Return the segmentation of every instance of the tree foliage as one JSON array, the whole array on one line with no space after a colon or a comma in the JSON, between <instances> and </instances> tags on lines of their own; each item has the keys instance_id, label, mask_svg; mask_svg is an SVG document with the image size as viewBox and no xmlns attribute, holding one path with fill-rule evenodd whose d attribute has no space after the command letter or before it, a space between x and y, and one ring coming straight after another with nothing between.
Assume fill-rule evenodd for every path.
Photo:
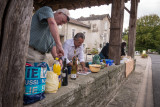
<instances>
[{"instance_id":1,"label":"tree foliage","mask_svg":"<svg viewBox=\"0 0 160 107\"><path fill-rule=\"evenodd\" d=\"M155 15L150 15L144 16L140 18L137 20L136 35L136 50L143 51L141 50L153 49L158 50L156 51L160 50L160 18L159 16L154 14Z\"/></svg>"},{"instance_id":2,"label":"tree foliage","mask_svg":"<svg viewBox=\"0 0 160 107\"><path fill-rule=\"evenodd\" d=\"M125 40L128 45L128 29L124 29L124 31L122 35L122 40L123 38L124 42Z\"/></svg>"}]
</instances>

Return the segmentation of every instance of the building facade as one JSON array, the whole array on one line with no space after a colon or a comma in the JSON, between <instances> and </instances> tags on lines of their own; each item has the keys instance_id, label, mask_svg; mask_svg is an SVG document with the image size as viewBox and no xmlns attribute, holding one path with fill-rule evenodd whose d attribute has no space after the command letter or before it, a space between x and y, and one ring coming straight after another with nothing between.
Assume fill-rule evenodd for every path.
<instances>
[{"instance_id":1,"label":"building facade","mask_svg":"<svg viewBox=\"0 0 160 107\"><path fill-rule=\"evenodd\" d=\"M108 14L103 14L105 15L91 15L88 17L80 17L80 18L76 20L71 18L70 22L64 25L59 27L59 32L61 37L61 41L63 44L65 40L73 38L76 33L81 32L85 34L85 40L83 45L85 50L87 48L93 49L94 48L99 49L103 47L108 41L109 43L110 31L110 18Z\"/></svg>"}]
</instances>

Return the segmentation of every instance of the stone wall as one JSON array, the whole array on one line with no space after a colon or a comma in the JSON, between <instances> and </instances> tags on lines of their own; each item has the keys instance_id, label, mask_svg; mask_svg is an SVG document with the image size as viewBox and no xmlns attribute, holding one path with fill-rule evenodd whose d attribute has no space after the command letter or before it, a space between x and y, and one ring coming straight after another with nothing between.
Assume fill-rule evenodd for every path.
<instances>
[{"instance_id":1,"label":"stone wall","mask_svg":"<svg viewBox=\"0 0 160 107\"><path fill-rule=\"evenodd\" d=\"M74 80L69 79L69 83L68 86L63 86L54 94L45 94L46 98L43 100L28 106L39 107L105 107L108 103L113 97L116 93L119 87L126 78L125 77L125 64L121 64L121 65L112 66L101 69L101 71L97 73L92 73L85 76L83 75L78 75L78 79Z\"/></svg>"}]
</instances>

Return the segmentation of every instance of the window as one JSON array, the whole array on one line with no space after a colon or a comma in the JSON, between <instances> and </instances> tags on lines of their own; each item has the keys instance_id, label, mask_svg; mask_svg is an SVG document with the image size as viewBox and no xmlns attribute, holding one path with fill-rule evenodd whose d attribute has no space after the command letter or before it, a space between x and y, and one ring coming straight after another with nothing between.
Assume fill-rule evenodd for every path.
<instances>
[{"instance_id":1,"label":"window","mask_svg":"<svg viewBox=\"0 0 160 107\"><path fill-rule=\"evenodd\" d=\"M72 38L74 38L75 34L75 29L72 29Z\"/></svg>"},{"instance_id":2,"label":"window","mask_svg":"<svg viewBox=\"0 0 160 107\"><path fill-rule=\"evenodd\" d=\"M102 48L102 44L100 44L100 48Z\"/></svg>"},{"instance_id":3,"label":"window","mask_svg":"<svg viewBox=\"0 0 160 107\"><path fill-rule=\"evenodd\" d=\"M84 36L86 33L87 32L83 32Z\"/></svg>"},{"instance_id":4,"label":"window","mask_svg":"<svg viewBox=\"0 0 160 107\"><path fill-rule=\"evenodd\" d=\"M104 27L106 31L108 27L107 22L106 22L104 26Z\"/></svg>"},{"instance_id":5,"label":"window","mask_svg":"<svg viewBox=\"0 0 160 107\"><path fill-rule=\"evenodd\" d=\"M92 27L92 32L98 32L98 29L97 24L93 24Z\"/></svg>"},{"instance_id":6,"label":"window","mask_svg":"<svg viewBox=\"0 0 160 107\"><path fill-rule=\"evenodd\" d=\"M83 46L84 49L86 46L86 44L85 43L82 44Z\"/></svg>"}]
</instances>

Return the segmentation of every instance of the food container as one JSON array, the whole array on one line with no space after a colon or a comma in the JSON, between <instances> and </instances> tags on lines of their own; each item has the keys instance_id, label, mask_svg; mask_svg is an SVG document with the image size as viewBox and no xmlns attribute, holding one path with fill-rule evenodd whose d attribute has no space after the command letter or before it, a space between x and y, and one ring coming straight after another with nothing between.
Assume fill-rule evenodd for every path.
<instances>
[{"instance_id":1,"label":"food container","mask_svg":"<svg viewBox=\"0 0 160 107\"><path fill-rule=\"evenodd\" d=\"M91 71L91 72L95 72L95 73L100 71L101 65L95 64L90 64L89 67Z\"/></svg>"},{"instance_id":2,"label":"food container","mask_svg":"<svg viewBox=\"0 0 160 107\"><path fill-rule=\"evenodd\" d=\"M109 66L113 65L114 61L115 60L107 59L101 59L100 62L104 62L102 61L105 60L107 65Z\"/></svg>"}]
</instances>

